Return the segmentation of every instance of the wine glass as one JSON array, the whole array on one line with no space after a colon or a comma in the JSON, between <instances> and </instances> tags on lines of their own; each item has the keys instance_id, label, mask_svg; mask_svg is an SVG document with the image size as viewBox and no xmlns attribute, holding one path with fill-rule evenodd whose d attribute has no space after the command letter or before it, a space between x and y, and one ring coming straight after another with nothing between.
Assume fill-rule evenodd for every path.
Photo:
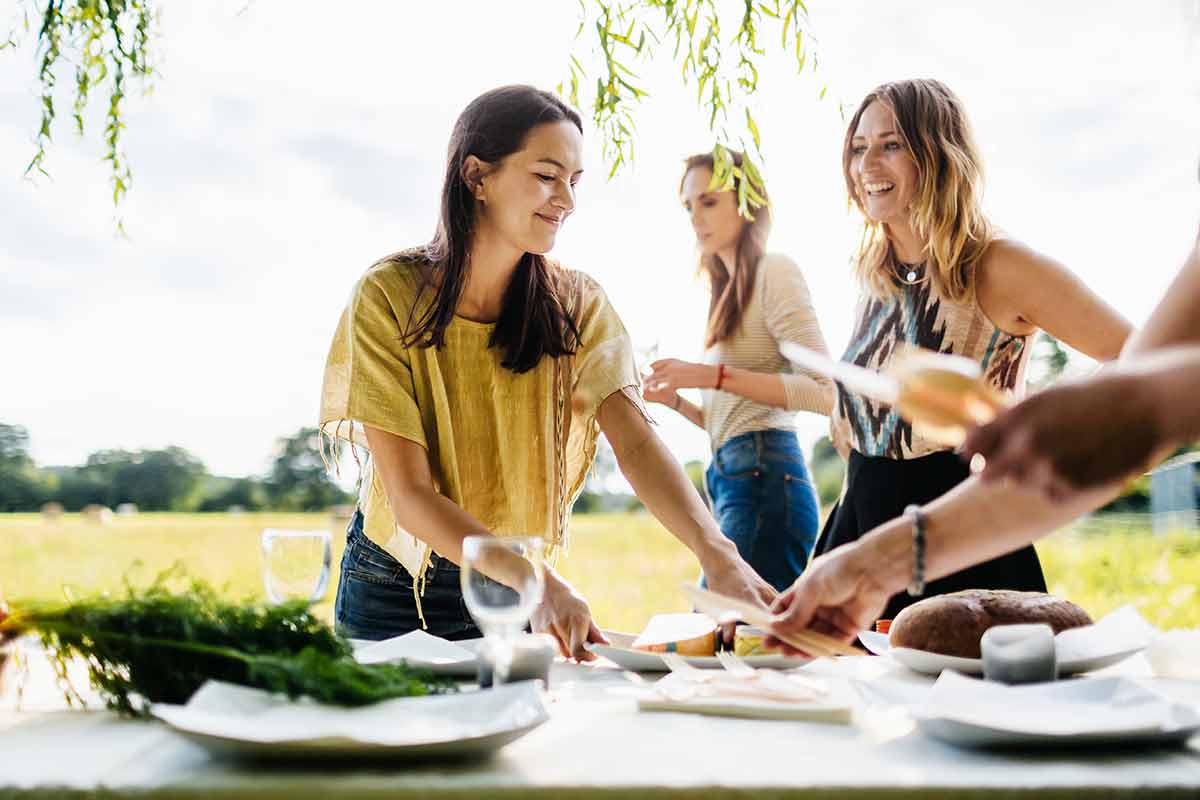
<instances>
[{"instance_id":1,"label":"wine glass","mask_svg":"<svg viewBox=\"0 0 1200 800\"><path fill-rule=\"evenodd\" d=\"M263 559L262 572L265 592L270 603L277 605L291 600L302 599L311 604L318 602L325 596L328 585L332 559L331 536L329 531L311 531L276 529L264 529L261 536Z\"/></svg>"},{"instance_id":2,"label":"wine glass","mask_svg":"<svg viewBox=\"0 0 1200 800\"><path fill-rule=\"evenodd\" d=\"M536 537L513 537L469 536L464 539L461 569L461 586L467 608L486 639L488 656L493 666L494 684L499 685L507 681L512 660L514 639L523 632L536 606L541 602L544 584L543 541Z\"/></svg>"},{"instance_id":3,"label":"wine glass","mask_svg":"<svg viewBox=\"0 0 1200 800\"><path fill-rule=\"evenodd\" d=\"M650 365L656 361L659 357L660 344L658 339L654 339L653 342L643 343L635 347L635 358L639 375L643 381L652 373L652 369Z\"/></svg>"}]
</instances>

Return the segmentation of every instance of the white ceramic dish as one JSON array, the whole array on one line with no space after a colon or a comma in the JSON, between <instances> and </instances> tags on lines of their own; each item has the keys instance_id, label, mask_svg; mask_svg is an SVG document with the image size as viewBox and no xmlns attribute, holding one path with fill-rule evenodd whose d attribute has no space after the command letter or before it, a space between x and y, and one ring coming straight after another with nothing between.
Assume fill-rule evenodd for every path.
<instances>
[{"instance_id":1,"label":"white ceramic dish","mask_svg":"<svg viewBox=\"0 0 1200 800\"><path fill-rule=\"evenodd\" d=\"M259 690L215 682L208 683L185 705L154 704L152 713L175 731L216 755L258 759L415 759L476 757L490 753L530 732L548 719L540 682L529 681L481 691L391 700L360 708L323 706L305 701L296 702Z\"/></svg>"},{"instance_id":2,"label":"white ceramic dish","mask_svg":"<svg viewBox=\"0 0 1200 800\"><path fill-rule=\"evenodd\" d=\"M1200 731L1200 710L1169 700L1125 678L1102 678L1011 687L947 673L934 685L925 703L913 711L917 726L927 735L961 747L1072 747L1083 746L1136 747L1183 742Z\"/></svg>"},{"instance_id":3,"label":"white ceramic dish","mask_svg":"<svg viewBox=\"0 0 1200 800\"><path fill-rule=\"evenodd\" d=\"M981 675L983 671L983 659L962 658L908 648L891 647L887 635L869 631L859 633L859 639L868 650L877 655L889 655L908 668L927 675L937 676L944 670L952 670L966 674ZM1119 662L1137 653L1144 648L1138 647L1115 652L1095 655L1090 657L1064 660L1059 663L1059 674L1064 676L1093 671Z\"/></svg>"},{"instance_id":4,"label":"white ceramic dish","mask_svg":"<svg viewBox=\"0 0 1200 800\"><path fill-rule=\"evenodd\" d=\"M605 635L610 639L611 645L591 643L585 646L592 652L609 659L624 669L637 672L668 672L668 668L658 654L631 649L632 642L636 639L636 635L606 631ZM755 668L786 669L802 666L810 662L808 658L778 655L743 656L742 661ZM684 656L684 660L692 666L707 669L723 669L721 662L714 656Z\"/></svg>"},{"instance_id":5,"label":"white ceramic dish","mask_svg":"<svg viewBox=\"0 0 1200 800\"><path fill-rule=\"evenodd\" d=\"M364 664L404 662L413 667L428 670L436 675L452 677L473 678L477 675L479 664L479 654L483 640L479 638L454 642L439 638L419 630L404 635L380 641L351 640L356 660Z\"/></svg>"}]
</instances>

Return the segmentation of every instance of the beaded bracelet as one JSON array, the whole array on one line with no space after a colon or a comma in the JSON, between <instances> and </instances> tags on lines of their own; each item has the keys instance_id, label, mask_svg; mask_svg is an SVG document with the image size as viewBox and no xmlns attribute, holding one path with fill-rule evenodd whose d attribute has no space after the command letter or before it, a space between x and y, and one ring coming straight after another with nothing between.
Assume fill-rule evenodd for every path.
<instances>
[{"instance_id":1,"label":"beaded bracelet","mask_svg":"<svg viewBox=\"0 0 1200 800\"><path fill-rule=\"evenodd\" d=\"M912 577L906 592L911 596L920 596L924 594L925 586L925 549L926 539L925 518L919 506L914 504L906 507L904 514L913 516L913 560Z\"/></svg>"}]
</instances>

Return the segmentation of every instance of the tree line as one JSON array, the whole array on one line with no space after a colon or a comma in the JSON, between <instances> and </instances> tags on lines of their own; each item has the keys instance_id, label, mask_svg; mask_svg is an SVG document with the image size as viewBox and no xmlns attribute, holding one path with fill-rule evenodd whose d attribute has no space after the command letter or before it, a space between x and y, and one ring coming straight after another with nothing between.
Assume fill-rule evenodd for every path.
<instances>
[{"instance_id":1,"label":"tree line","mask_svg":"<svg viewBox=\"0 0 1200 800\"><path fill-rule=\"evenodd\" d=\"M90 454L83 464L71 466L37 466L29 453L29 432L24 426L0 423L0 512L38 511L45 503L58 503L67 511L77 511L95 503L112 508L130 502L143 511L224 511L237 505L245 510L314 511L354 501L354 497L330 480L319 450L318 430L307 427L277 440L271 468L262 476L228 477L210 474L201 460L182 447L171 446L161 449L105 449Z\"/></svg>"}]
</instances>

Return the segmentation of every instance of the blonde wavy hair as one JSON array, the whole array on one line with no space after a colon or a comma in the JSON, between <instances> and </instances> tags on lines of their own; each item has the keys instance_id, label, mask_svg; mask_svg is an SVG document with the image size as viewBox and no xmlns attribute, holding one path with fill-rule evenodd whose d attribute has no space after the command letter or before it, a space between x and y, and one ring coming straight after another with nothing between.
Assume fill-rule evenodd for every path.
<instances>
[{"instance_id":1,"label":"blonde wavy hair","mask_svg":"<svg viewBox=\"0 0 1200 800\"><path fill-rule=\"evenodd\" d=\"M950 89L937 80L919 79L886 83L871 91L863 100L847 126L843 151L843 172L850 198L864 215L864 231L855 268L856 277L875 295L884 297L898 293L896 281L897 259L882 224L869 219L850 172L853 138L863 112L873 102L881 102L893 112L900 135L917 166L918 184L911 208L911 220L914 231L924 243L923 260L934 291L941 298L960 304L974 300L976 268L996 234L980 207L984 179L981 159L962 103Z\"/></svg>"}]
</instances>

